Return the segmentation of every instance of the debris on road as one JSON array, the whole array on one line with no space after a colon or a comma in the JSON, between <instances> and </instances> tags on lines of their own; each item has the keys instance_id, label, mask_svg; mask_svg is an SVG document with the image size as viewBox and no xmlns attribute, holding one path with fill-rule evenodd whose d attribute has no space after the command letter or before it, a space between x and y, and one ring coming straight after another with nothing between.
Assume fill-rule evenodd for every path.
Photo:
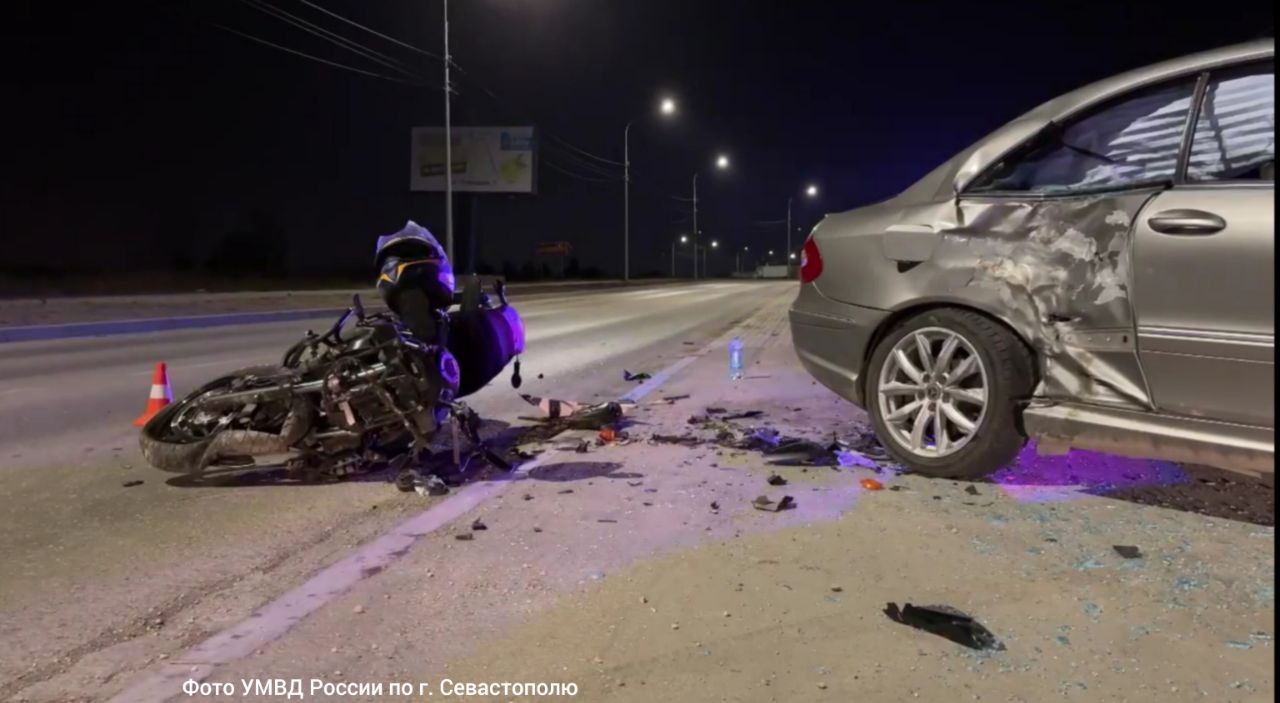
<instances>
[{"instance_id":1,"label":"debris on road","mask_svg":"<svg viewBox=\"0 0 1280 703\"><path fill-rule=\"evenodd\" d=\"M780 486L787 485L787 480L781 476L777 474L770 474L766 480L769 485Z\"/></svg>"},{"instance_id":2,"label":"debris on road","mask_svg":"<svg viewBox=\"0 0 1280 703\"><path fill-rule=\"evenodd\" d=\"M779 500L775 502L767 496L761 495L756 498L751 504L755 509L770 512L779 512L789 509L796 507L795 499L791 496L784 496Z\"/></svg>"},{"instance_id":3,"label":"debris on road","mask_svg":"<svg viewBox=\"0 0 1280 703\"><path fill-rule=\"evenodd\" d=\"M122 483L122 487L128 488L133 487L144 484L144 480L130 480Z\"/></svg>"},{"instance_id":4,"label":"debris on road","mask_svg":"<svg viewBox=\"0 0 1280 703\"><path fill-rule=\"evenodd\" d=\"M421 496L440 496L447 495L450 490L448 486L442 479L435 475L431 475L426 477L415 475L413 479L413 489Z\"/></svg>"},{"instance_id":5,"label":"debris on road","mask_svg":"<svg viewBox=\"0 0 1280 703\"><path fill-rule=\"evenodd\" d=\"M968 485L965 489L965 493L976 496L981 495L974 485Z\"/></svg>"},{"instance_id":6,"label":"debris on road","mask_svg":"<svg viewBox=\"0 0 1280 703\"><path fill-rule=\"evenodd\" d=\"M760 410L749 410L737 413L728 414L723 417L724 420L747 419L758 417L764 415L764 412Z\"/></svg>"},{"instance_id":7,"label":"debris on road","mask_svg":"<svg viewBox=\"0 0 1280 703\"><path fill-rule=\"evenodd\" d=\"M677 435L669 435L655 434L650 436L649 442L656 444L677 444L691 447L696 446L702 443L701 439L691 434Z\"/></svg>"},{"instance_id":8,"label":"debris on road","mask_svg":"<svg viewBox=\"0 0 1280 703\"><path fill-rule=\"evenodd\" d=\"M460 533L455 535L455 539L461 541L474 541L474 534L469 532L467 533Z\"/></svg>"},{"instance_id":9,"label":"debris on road","mask_svg":"<svg viewBox=\"0 0 1280 703\"><path fill-rule=\"evenodd\" d=\"M583 404L574 402L548 398L543 398L526 394L521 394L522 398L530 404L538 407L545 417L552 419L570 415L582 410Z\"/></svg>"},{"instance_id":10,"label":"debris on road","mask_svg":"<svg viewBox=\"0 0 1280 703\"><path fill-rule=\"evenodd\" d=\"M1139 547L1130 545L1113 545L1113 550L1124 559L1138 559L1144 557Z\"/></svg>"},{"instance_id":11,"label":"debris on road","mask_svg":"<svg viewBox=\"0 0 1280 703\"><path fill-rule=\"evenodd\" d=\"M848 449L836 448L833 453L839 466L844 467L853 467L858 466L875 470L880 469L880 464L876 461L861 452Z\"/></svg>"},{"instance_id":12,"label":"debris on road","mask_svg":"<svg viewBox=\"0 0 1280 703\"><path fill-rule=\"evenodd\" d=\"M633 382L639 382L651 379L650 374L644 372L634 373L634 374L624 369L623 372L623 377L624 381Z\"/></svg>"},{"instance_id":13,"label":"debris on road","mask_svg":"<svg viewBox=\"0 0 1280 703\"><path fill-rule=\"evenodd\" d=\"M606 427L599 430L598 437L603 443L613 443L617 438L617 433L615 429L611 427Z\"/></svg>"},{"instance_id":14,"label":"debris on road","mask_svg":"<svg viewBox=\"0 0 1280 703\"><path fill-rule=\"evenodd\" d=\"M969 648L1004 651L1005 647L991 632L972 617L947 605L917 606L907 602L900 610L896 603L890 602L883 611L893 621L940 636Z\"/></svg>"},{"instance_id":15,"label":"debris on road","mask_svg":"<svg viewBox=\"0 0 1280 703\"><path fill-rule=\"evenodd\" d=\"M665 403L670 404L674 403L675 401L687 399L692 396L688 394L681 394L683 395L666 396L660 399Z\"/></svg>"},{"instance_id":16,"label":"debris on road","mask_svg":"<svg viewBox=\"0 0 1280 703\"><path fill-rule=\"evenodd\" d=\"M874 490L876 491L884 489L884 485L879 481L873 478L861 478L860 484L864 490Z\"/></svg>"},{"instance_id":17,"label":"debris on road","mask_svg":"<svg viewBox=\"0 0 1280 703\"><path fill-rule=\"evenodd\" d=\"M474 531L480 531L487 530L487 525L480 520L481 519L477 519L472 523L471 528Z\"/></svg>"},{"instance_id":18,"label":"debris on road","mask_svg":"<svg viewBox=\"0 0 1280 703\"><path fill-rule=\"evenodd\" d=\"M607 518L596 519L598 523L616 524L618 520Z\"/></svg>"},{"instance_id":19,"label":"debris on road","mask_svg":"<svg viewBox=\"0 0 1280 703\"><path fill-rule=\"evenodd\" d=\"M712 406L714 407L707 407L704 411L706 415L712 415L723 414L727 412L726 408Z\"/></svg>"},{"instance_id":20,"label":"debris on road","mask_svg":"<svg viewBox=\"0 0 1280 703\"><path fill-rule=\"evenodd\" d=\"M718 511L720 508L719 502L714 501L710 503L710 509L713 511Z\"/></svg>"}]
</instances>

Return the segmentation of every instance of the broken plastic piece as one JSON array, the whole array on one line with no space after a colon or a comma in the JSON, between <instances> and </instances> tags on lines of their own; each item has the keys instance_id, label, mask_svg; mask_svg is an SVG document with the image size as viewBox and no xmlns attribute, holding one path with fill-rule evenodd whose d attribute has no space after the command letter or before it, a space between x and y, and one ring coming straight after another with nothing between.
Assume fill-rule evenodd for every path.
<instances>
[{"instance_id":1,"label":"broken plastic piece","mask_svg":"<svg viewBox=\"0 0 1280 703\"><path fill-rule=\"evenodd\" d=\"M471 528L474 531L480 531L487 530L487 525L480 520L481 519L477 519L472 523Z\"/></svg>"},{"instance_id":2,"label":"broken plastic piece","mask_svg":"<svg viewBox=\"0 0 1280 703\"><path fill-rule=\"evenodd\" d=\"M455 539L461 541L470 541L474 540L474 533L461 533L455 535Z\"/></svg>"},{"instance_id":3,"label":"broken plastic piece","mask_svg":"<svg viewBox=\"0 0 1280 703\"><path fill-rule=\"evenodd\" d=\"M438 476L432 475L425 478L420 477L416 477L413 483L414 489L419 495L426 496L442 496L449 493L449 487Z\"/></svg>"},{"instance_id":4,"label":"broken plastic piece","mask_svg":"<svg viewBox=\"0 0 1280 703\"><path fill-rule=\"evenodd\" d=\"M586 407L575 412L566 419L568 427L578 429L599 429L606 425L616 422L623 416L623 408L618 402L609 402Z\"/></svg>"},{"instance_id":5,"label":"broken plastic piece","mask_svg":"<svg viewBox=\"0 0 1280 703\"><path fill-rule=\"evenodd\" d=\"M787 480L781 476L777 474L770 474L766 480L769 485L778 486L787 485Z\"/></svg>"},{"instance_id":6,"label":"broken plastic piece","mask_svg":"<svg viewBox=\"0 0 1280 703\"><path fill-rule=\"evenodd\" d=\"M600 430L598 435L600 440L605 443L613 443L617 438L617 433L615 429L611 427L605 427Z\"/></svg>"},{"instance_id":7,"label":"broken plastic piece","mask_svg":"<svg viewBox=\"0 0 1280 703\"><path fill-rule=\"evenodd\" d=\"M784 496L778 501L774 501L766 496L762 495L756 498L751 504L755 509L770 512L779 512L789 509L794 508L796 504L793 496Z\"/></svg>"},{"instance_id":8,"label":"broken plastic piece","mask_svg":"<svg viewBox=\"0 0 1280 703\"><path fill-rule=\"evenodd\" d=\"M773 428L765 427L755 429L751 432L748 439L771 448L780 446L781 438L779 432Z\"/></svg>"},{"instance_id":9,"label":"broken plastic piece","mask_svg":"<svg viewBox=\"0 0 1280 703\"><path fill-rule=\"evenodd\" d=\"M973 485L969 485L965 487L965 492L970 495L976 495L974 496L980 495L979 491Z\"/></svg>"},{"instance_id":10,"label":"broken plastic piece","mask_svg":"<svg viewBox=\"0 0 1280 703\"><path fill-rule=\"evenodd\" d=\"M701 440L697 437L691 434L679 435L667 435L655 434L650 437L651 442L657 444L677 444L691 447L700 444Z\"/></svg>"},{"instance_id":11,"label":"broken plastic piece","mask_svg":"<svg viewBox=\"0 0 1280 703\"><path fill-rule=\"evenodd\" d=\"M880 467L878 463L860 452L845 449L835 448L833 453L839 466L844 467L851 467L858 466L878 470Z\"/></svg>"},{"instance_id":12,"label":"broken plastic piece","mask_svg":"<svg viewBox=\"0 0 1280 703\"><path fill-rule=\"evenodd\" d=\"M896 622L940 636L969 648L1003 651L1005 647L989 630L968 615L950 606L938 605L917 607L907 602L901 609L894 603L890 601L884 611L887 616Z\"/></svg>"},{"instance_id":13,"label":"broken plastic piece","mask_svg":"<svg viewBox=\"0 0 1280 703\"><path fill-rule=\"evenodd\" d=\"M1113 545L1113 549L1117 554L1126 559L1135 559L1142 558L1143 556L1140 549L1136 546L1128 545Z\"/></svg>"},{"instance_id":14,"label":"broken plastic piece","mask_svg":"<svg viewBox=\"0 0 1280 703\"><path fill-rule=\"evenodd\" d=\"M543 398L526 394L521 394L522 398L531 405L537 406L544 416L554 419L575 413L583 408L583 404L574 402L548 398Z\"/></svg>"},{"instance_id":15,"label":"broken plastic piece","mask_svg":"<svg viewBox=\"0 0 1280 703\"><path fill-rule=\"evenodd\" d=\"M122 487L133 487L144 484L144 480L129 480L131 481L126 481L122 483Z\"/></svg>"},{"instance_id":16,"label":"broken plastic piece","mask_svg":"<svg viewBox=\"0 0 1280 703\"><path fill-rule=\"evenodd\" d=\"M623 374L624 381L633 382L638 382L647 380L651 378L650 374L644 372L634 373L634 374L624 369Z\"/></svg>"},{"instance_id":17,"label":"broken plastic piece","mask_svg":"<svg viewBox=\"0 0 1280 703\"><path fill-rule=\"evenodd\" d=\"M725 415L723 419L728 420L755 418L764 415L764 412L760 410L750 410L741 412Z\"/></svg>"},{"instance_id":18,"label":"broken plastic piece","mask_svg":"<svg viewBox=\"0 0 1280 703\"><path fill-rule=\"evenodd\" d=\"M873 478L865 478L860 481L860 485L867 490L883 490L884 486L881 482Z\"/></svg>"}]
</instances>

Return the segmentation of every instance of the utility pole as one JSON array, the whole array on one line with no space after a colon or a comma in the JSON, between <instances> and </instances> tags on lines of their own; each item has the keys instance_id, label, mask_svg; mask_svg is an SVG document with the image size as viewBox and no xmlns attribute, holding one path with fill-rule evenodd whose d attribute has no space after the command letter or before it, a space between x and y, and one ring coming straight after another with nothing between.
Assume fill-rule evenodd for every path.
<instances>
[{"instance_id":1,"label":"utility pole","mask_svg":"<svg viewBox=\"0 0 1280 703\"><path fill-rule=\"evenodd\" d=\"M444 113L445 125L445 164L446 186L446 249L448 258L451 262L455 261L454 252L452 166L451 113L450 56L449 47L448 0L443 0L443 35L444 93L445 109Z\"/></svg>"},{"instance_id":2,"label":"utility pole","mask_svg":"<svg viewBox=\"0 0 1280 703\"><path fill-rule=\"evenodd\" d=\"M697 180L698 172L693 173L692 186L693 228L693 251L694 255L693 260L693 279L696 281L698 277L697 254L698 250L698 236L699 232L698 228L697 211Z\"/></svg>"},{"instance_id":3,"label":"utility pole","mask_svg":"<svg viewBox=\"0 0 1280 703\"><path fill-rule=\"evenodd\" d=\"M788 196L787 204L786 231L786 248L783 255L784 263L787 268L787 275L789 279L791 274L790 270L791 234L791 230L792 196Z\"/></svg>"},{"instance_id":4,"label":"utility pole","mask_svg":"<svg viewBox=\"0 0 1280 703\"><path fill-rule=\"evenodd\" d=\"M626 125L624 131L624 282L629 281L629 195L630 173L629 168L630 164L629 155L629 132L631 125L630 120Z\"/></svg>"}]
</instances>

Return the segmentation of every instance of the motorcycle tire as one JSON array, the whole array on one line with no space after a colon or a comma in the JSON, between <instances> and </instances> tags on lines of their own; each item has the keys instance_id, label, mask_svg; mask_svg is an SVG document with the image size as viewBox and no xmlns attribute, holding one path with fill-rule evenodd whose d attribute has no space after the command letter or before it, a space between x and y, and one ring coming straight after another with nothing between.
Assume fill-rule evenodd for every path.
<instances>
[{"instance_id":1,"label":"motorcycle tire","mask_svg":"<svg viewBox=\"0 0 1280 703\"><path fill-rule=\"evenodd\" d=\"M144 457L150 465L162 470L172 472L188 472L203 469L207 451L217 435L196 439L178 439L169 431L171 422L196 399L209 392L228 385L238 378L249 375L276 375L286 372L281 367L268 365L243 368L217 378L201 386L178 401L169 404L154 415L142 428L139 438L139 444Z\"/></svg>"}]
</instances>

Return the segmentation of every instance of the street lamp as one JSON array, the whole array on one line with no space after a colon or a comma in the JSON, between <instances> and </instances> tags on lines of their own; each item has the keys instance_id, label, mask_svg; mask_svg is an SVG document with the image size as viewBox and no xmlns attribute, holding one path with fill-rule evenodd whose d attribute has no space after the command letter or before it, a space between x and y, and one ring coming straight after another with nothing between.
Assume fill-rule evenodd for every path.
<instances>
[{"instance_id":1,"label":"street lamp","mask_svg":"<svg viewBox=\"0 0 1280 703\"><path fill-rule=\"evenodd\" d=\"M708 259L710 250L713 249L718 248L718 240L712 240L709 244L709 246L702 247L703 263L703 272L705 278L709 269ZM697 248L696 247L694 253L696 260L697 252Z\"/></svg>"},{"instance_id":2,"label":"street lamp","mask_svg":"<svg viewBox=\"0 0 1280 703\"><path fill-rule=\"evenodd\" d=\"M791 234L792 230L791 221L792 205L793 197L788 195L787 203L786 234L786 247L785 251L792 252L791 241ZM817 196L818 192L818 187L814 184L809 184L805 189L805 195L811 199ZM788 278L790 275L790 266L788 261ZM795 258L793 256L788 258Z\"/></svg>"},{"instance_id":3,"label":"street lamp","mask_svg":"<svg viewBox=\"0 0 1280 703\"><path fill-rule=\"evenodd\" d=\"M692 178L692 197L694 244L694 280L697 280L697 269L698 235L700 232L698 228L697 211L697 181L699 173L695 171ZM726 170L729 165L729 158L726 154L721 154L716 157L715 164L716 168L720 170ZM705 273L705 261L704 263L704 275Z\"/></svg>"},{"instance_id":4,"label":"street lamp","mask_svg":"<svg viewBox=\"0 0 1280 703\"><path fill-rule=\"evenodd\" d=\"M677 241L673 238L671 248L671 277L675 279L676 273L676 245ZM680 235L678 241L680 244L684 244L688 242L688 235Z\"/></svg>"},{"instance_id":5,"label":"street lamp","mask_svg":"<svg viewBox=\"0 0 1280 703\"><path fill-rule=\"evenodd\" d=\"M624 130L624 262L624 281L629 281L629 196L630 174L629 143L629 131L633 122L641 117L630 119L626 124ZM673 98L667 97L662 99L658 110L664 116L674 115L676 108L676 104Z\"/></svg>"}]
</instances>

